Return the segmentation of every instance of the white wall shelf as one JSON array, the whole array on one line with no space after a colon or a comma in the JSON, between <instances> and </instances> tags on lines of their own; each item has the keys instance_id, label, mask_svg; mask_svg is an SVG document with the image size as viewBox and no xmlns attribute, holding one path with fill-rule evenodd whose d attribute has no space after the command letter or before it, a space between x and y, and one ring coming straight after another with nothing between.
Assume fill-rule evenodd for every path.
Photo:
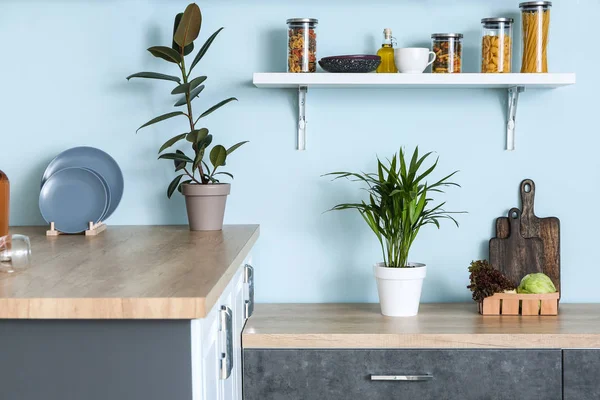
<instances>
[{"instance_id":1,"label":"white wall shelf","mask_svg":"<svg viewBox=\"0 0 600 400\"><path fill-rule=\"evenodd\" d=\"M289 88L298 90L299 96L298 150L305 150L306 128L306 115L305 111L306 95L309 88L377 88L384 89L388 88L403 89L502 89L507 90L508 97L507 122L507 150L514 150L514 138L516 114L519 94L529 89L551 89L576 84L576 73L523 74L519 73L507 74L485 74L475 73L453 74L394 74L314 73L301 74L297 73L255 73L253 79L254 85L259 88Z\"/></svg>"}]
</instances>

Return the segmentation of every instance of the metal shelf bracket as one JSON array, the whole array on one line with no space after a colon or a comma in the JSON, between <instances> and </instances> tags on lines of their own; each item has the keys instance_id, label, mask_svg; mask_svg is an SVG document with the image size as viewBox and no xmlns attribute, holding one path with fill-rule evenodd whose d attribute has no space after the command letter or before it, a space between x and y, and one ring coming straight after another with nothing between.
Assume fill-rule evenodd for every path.
<instances>
[{"instance_id":1,"label":"metal shelf bracket","mask_svg":"<svg viewBox=\"0 0 600 400\"><path fill-rule=\"evenodd\" d=\"M298 122L297 145L297 149L302 151L306 149L306 123L307 125L306 116L306 100L308 88L307 86L299 86L298 91L298 103L299 107Z\"/></svg>"},{"instance_id":2,"label":"metal shelf bracket","mask_svg":"<svg viewBox=\"0 0 600 400\"><path fill-rule=\"evenodd\" d=\"M508 89L508 100L507 123L507 133L506 150L511 151L515 150L515 140L516 118L517 109L519 97L519 94L525 91L525 86L515 86Z\"/></svg>"}]
</instances>

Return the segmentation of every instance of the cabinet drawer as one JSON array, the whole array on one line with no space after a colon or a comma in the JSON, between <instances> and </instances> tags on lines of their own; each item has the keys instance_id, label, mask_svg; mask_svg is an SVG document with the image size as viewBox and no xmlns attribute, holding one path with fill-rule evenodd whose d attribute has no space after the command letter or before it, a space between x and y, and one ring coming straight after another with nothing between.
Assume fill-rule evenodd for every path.
<instances>
[{"instance_id":1,"label":"cabinet drawer","mask_svg":"<svg viewBox=\"0 0 600 400\"><path fill-rule=\"evenodd\" d=\"M560 350L310 350L248 349L244 351L244 400L287 400L310 399L347 400L376 399L463 400L498 400L531 399L562 400L562 355ZM371 375L398 376L433 376L431 380L413 381L371 381Z\"/></svg>"},{"instance_id":2,"label":"cabinet drawer","mask_svg":"<svg viewBox=\"0 0 600 400\"><path fill-rule=\"evenodd\" d=\"M600 399L600 350L572 349L574 350L564 350L563 357L564 400L596 399Z\"/></svg>"}]
</instances>

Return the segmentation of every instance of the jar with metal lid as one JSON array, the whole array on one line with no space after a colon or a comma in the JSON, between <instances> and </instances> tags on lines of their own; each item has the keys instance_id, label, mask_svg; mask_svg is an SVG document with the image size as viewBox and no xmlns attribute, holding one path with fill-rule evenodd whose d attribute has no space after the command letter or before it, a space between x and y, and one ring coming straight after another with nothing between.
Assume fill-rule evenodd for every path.
<instances>
[{"instance_id":1,"label":"jar with metal lid","mask_svg":"<svg viewBox=\"0 0 600 400\"><path fill-rule=\"evenodd\" d=\"M549 1L530 1L519 4L522 12L522 22L523 52L521 73L548 73L548 68L547 53L549 38L550 16L550 9L553 4Z\"/></svg>"},{"instance_id":2,"label":"jar with metal lid","mask_svg":"<svg viewBox=\"0 0 600 400\"><path fill-rule=\"evenodd\" d=\"M511 65L512 61L513 35L513 23L515 21L511 18L486 18L481 20L482 26L482 60L481 73L510 73L512 69Z\"/></svg>"},{"instance_id":3,"label":"jar with metal lid","mask_svg":"<svg viewBox=\"0 0 600 400\"><path fill-rule=\"evenodd\" d=\"M432 41L432 49L436 56L432 68L433 73L462 73L462 42L463 34L457 33L437 33L431 35Z\"/></svg>"},{"instance_id":4,"label":"jar with metal lid","mask_svg":"<svg viewBox=\"0 0 600 400\"><path fill-rule=\"evenodd\" d=\"M309 72L316 72L316 63L317 59L316 48L316 26L319 20L311 18L293 18L287 20L288 28L288 72L296 73Z\"/></svg>"}]
</instances>

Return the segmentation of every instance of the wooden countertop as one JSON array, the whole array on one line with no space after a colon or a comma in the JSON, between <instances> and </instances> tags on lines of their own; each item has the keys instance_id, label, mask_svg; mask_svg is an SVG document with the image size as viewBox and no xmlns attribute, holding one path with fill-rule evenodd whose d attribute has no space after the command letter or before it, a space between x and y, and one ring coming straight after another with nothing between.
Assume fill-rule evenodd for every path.
<instances>
[{"instance_id":1,"label":"wooden countertop","mask_svg":"<svg viewBox=\"0 0 600 400\"><path fill-rule=\"evenodd\" d=\"M9 274L0 272L0 318L21 319L188 319L203 318L215 303L247 255L259 236L259 225L235 225L224 227L223 231L203 232L190 232L187 226L109 226L106 231L92 238L79 235L52 237L45 237L46 227L13 227L10 232L29 235L32 247L32 265L26 270Z\"/></svg>"},{"instance_id":2,"label":"wooden countertop","mask_svg":"<svg viewBox=\"0 0 600 400\"><path fill-rule=\"evenodd\" d=\"M600 348L600 304L561 304L558 316L530 317L508 316L479 316L475 302L451 304L422 304L418 317L402 318L383 317L380 313L378 304L257 304L254 313L247 323L243 333L243 348L249 348L547 348Z\"/></svg>"}]
</instances>

